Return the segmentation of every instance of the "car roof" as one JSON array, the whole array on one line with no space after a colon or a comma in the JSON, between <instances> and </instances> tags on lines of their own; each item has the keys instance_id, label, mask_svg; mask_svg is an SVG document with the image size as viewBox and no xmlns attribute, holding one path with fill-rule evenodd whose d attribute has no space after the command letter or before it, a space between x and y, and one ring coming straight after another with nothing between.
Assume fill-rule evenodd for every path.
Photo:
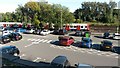
<instances>
[{"instance_id":1,"label":"car roof","mask_svg":"<svg viewBox=\"0 0 120 68\"><path fill-rule=\"evenodd\" d=\"M65 62L67 58L64 56L59 56L55 57L51 63L56 63L63 64Z\"/></svg>"},{"instance_id":2,"label":"car roof","mask_svg":"<svg viewBox=\"0 0 120 68\"><path fill-rule=\"evenodd\" d=\"M107 43L112 43L112 42L107 40L103 40L102 42Z\"/></svg>"},{"instance_id":3,"label":"car roof","mask_svg":"<svg viewBox=\"0 0 120 68\"><path fill-rule=\"evenodd\" d=\"M0 50L3 49L11 48L15 48L15 46L10 45L6 45L4 46L0 46Z\"/></svg>"}]
</instances>

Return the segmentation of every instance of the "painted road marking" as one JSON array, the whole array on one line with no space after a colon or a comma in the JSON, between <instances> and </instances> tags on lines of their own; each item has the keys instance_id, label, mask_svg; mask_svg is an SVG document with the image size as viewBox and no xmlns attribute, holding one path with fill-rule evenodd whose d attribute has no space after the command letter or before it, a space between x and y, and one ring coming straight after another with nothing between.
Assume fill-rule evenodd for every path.
<instances>
[{"instance_id":1,"label":"painted road marking","mask_svg":"<svg viewBox=\"0 0 120 68\"><path fill-rule=\"evenodd\" d=\"M47 41L49 40L44 40L43 43Z\"/></svg>"},{"instance_id":2,"label":"painted road marking","mask_svg":"<svg viewBox=\"0 0 120 68\"><path fill-rule=\"evenodd\" d=\"M42 58L37 57L34 61L33 59L33 62L36 62Z\"/></svg>"},{"instance_id":3,"label":"painted road marking","mask_svg":"<svg viewBox=\"0 0 120 68\"><path fill-rule=\"evenodd\" d=\"M46 43L49 43L53 40L50 40Z\"/></svg>"},{"instance_id":4,"label":"painted road marking","mask_svg":"<svg viewBox=\"0 0 120 68\"><path fill-rule=\"evenodd\" d=\"M25 56L27 55L23 54L19 56L21 57L20 58Z\"/></svg>"},{"instance_id":5,"label":"painted road marking","mask_svg":"<svg viewBox=\"0 0 120 68\"><path fill-rule=\"evenodd\" d=\"M34 43L30 44L24 47L28 47L32 45L34 45L32 44Z\"/></svg>"}]
</instances>

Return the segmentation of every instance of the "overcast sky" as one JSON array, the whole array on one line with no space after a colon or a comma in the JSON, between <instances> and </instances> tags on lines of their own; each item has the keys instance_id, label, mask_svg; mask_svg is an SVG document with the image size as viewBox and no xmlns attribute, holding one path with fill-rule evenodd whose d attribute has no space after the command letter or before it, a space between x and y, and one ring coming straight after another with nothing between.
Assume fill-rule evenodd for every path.
<instances>
[{"instance_id":1,"label":"overcast sky","mask_svg":"<svg viewBox=\"0 0 120 68\"><path fill-rule=\"evenodd\" d=\"M60 4L69 8L71 12L74 12L76 9L81 7L81 3L87 1L87 2L89 1L92 2L92 1L96 2L94 1L99 2L107 2L108 4L109 0L57 0L59 1L55 0L46 0L49 2L47 3L54 4L52 3L56 4ZM23 5L29 1L31 0L29 0L0 0L0 13L11 12L15 11L15 10L18 6L19 5ZM113 0L114 1L117 3L119 2L117 1L120 1L120 0ZM33 1L42 1L40 0L32 0Z\"/></svg>"}]
</instances>

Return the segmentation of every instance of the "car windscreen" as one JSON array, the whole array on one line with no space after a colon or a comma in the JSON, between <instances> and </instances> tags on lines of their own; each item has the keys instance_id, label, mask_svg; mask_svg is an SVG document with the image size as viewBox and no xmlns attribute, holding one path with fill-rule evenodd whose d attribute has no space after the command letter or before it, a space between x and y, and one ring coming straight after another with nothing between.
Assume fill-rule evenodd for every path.
<instances>
[{"instance_id":1,"label":"car windscreen","mask_svg":"<svg viewBox=\"0 0 120 68\"><path fill-rule=\"evenodd\" d=\"M112 42L104 42L105 45L112 45Z\"/></svg>"},{"instance_id":2,"label":"car windscreen","mask_svg":"<svg viewBox=\"0 0 120 68\"><path fill-rule=\"evenodd\" d=\"M81 41L88 42L90 41L88 39L84 39Z\"/></svg>"}]
</instances>

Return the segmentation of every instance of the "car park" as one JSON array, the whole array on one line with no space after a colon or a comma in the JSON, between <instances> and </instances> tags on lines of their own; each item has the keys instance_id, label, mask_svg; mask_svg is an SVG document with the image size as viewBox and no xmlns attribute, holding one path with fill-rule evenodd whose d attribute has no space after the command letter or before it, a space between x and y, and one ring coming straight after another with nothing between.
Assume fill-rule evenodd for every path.
<instances>
[{"instance_id":1,"label":"car park","mask_svg":"<svg viewBox=\"0 0 120 68\"><path fill-rule=\"evenodd\" d=\"M48 30L43 30L39 33L42 35L46 35L50 34L50 31Z\"/></svg>"},{"instance_id":2,"label":"car park","mask_svg":"<svg viewBox=\"0 0 120 68\"><path fill-rule=\"evenodd\" d=\"M120 34L118 33L114 33L113 35L113 39L116 40L120 40Z\"/></svg>"},{"instance_id":3,"label":"car park","mask_svg":"<svg viewBox=\"0 0 120 68\"><path fill-rule=\"evenodd\" d=\"M92 40L89 38L82 37L79 47L84 47L91 48L92 46Z\"/></svg>"},{"instance_id":4,"label":"car park","mask_svg":"<svg viewBox=\"0 0 120 68\"><path fill-rule=\"evenodd\" d=\"M56 66L58 68L66 68L70 66L70 62L68 60L66 56L58 56L54 58L50 64L53 66Z\"/></svg>"},{"instance_id":5,"label":"car park","mask_svg":"<svg viewBox=\"0 0 120 68\"><path fill-rule=\"evenodd\" d=\"M113 46L112 48L112 52L114 52L120 54L120 46Z\"/></svg>"},{"instance_id":6,"label":"car park","mask_svg":"<svg viewBox=\"0 0 120 68\"><path fill-rule=\"evenodd\" d=\"M59 39L59 43L60 45L69 46L74 43L74 39L72 37L66 36L59 36L58 39Z\"/></svg>"},{"instance_id":7,"label":"car park","mask_svg":"<svg viewBox=\"0 0 120 68\"><path fill-rule=\"evenodd\" d=\"M22 35L19 35L21 34L14 32L16 33L11 33L8 35L7 35L12 41L16 41L22 39Z\"/></svg>"},{"instance_id":8,"label":"car park","mask_svg":"<svg viewBox=\"0 0 120 68\"><path fill-rule=\"evenodd\" d=\"M113 43L112 42L107 40L103 40L102 42L101 40L100 49L101 50L112 50Z\"/></svg>"},{"instance_id":9,"label":"car park","mask_svg":"<svg viewBox=\"0 0 120 68\"><path fill-rule=\"evenodd\" d=\"M0 51L2 54L6 54L17 55L15 54L19 55L20 53L19 49L15 46L11 45L8 45L4 46L0 46Z\"/></svg>"},{"instance_id":10,"label":"car park","mask_svg":"<svg viewBox=\"0 0 120 68\"><path fill-rule=\"evenodd\" d=\"M9 37L7 36L0 36L0 44L3 44L7 43L11 41Z\"/></svg>"}]
</instances>

